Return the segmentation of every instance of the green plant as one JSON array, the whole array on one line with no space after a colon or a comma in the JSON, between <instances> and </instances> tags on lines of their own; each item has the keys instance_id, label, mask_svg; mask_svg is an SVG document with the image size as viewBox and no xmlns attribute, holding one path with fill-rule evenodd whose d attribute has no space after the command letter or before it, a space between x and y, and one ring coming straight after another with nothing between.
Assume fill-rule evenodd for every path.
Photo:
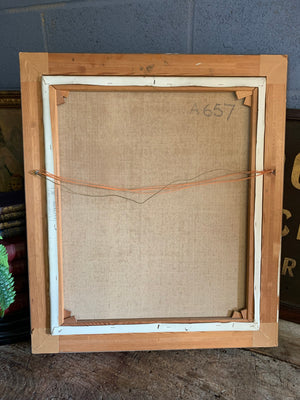
<instances>
[{"instance_id":1,"label":"green plant","mask_svg":"<svg viewBox=\"0 0 300 400\"><path fill-rule=\"evenodd\" d=\"M9 271L8 257L6 249L4 245L0 243L0 317L3 317L6 309L13 303L15 298L14 281L12 274Z\"/></svg>"}]
</instances>

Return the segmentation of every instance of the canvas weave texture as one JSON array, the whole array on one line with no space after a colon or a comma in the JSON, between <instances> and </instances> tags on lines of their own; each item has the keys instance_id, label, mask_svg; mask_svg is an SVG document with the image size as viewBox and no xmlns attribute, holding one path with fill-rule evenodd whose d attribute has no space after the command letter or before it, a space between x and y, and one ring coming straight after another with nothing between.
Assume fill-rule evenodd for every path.
<instances>
[{"instance_id":1,"label":"canvas weave texture","mask_svg":"<svg viewBox=\"0 0 300 400\"><path fill-rule=\"evenodd\" d=\"M160 192L142 205L116 196L100 197L109 194L119 194L141 202L150 194L113 193L91 188L63 185L61 189L61 202L64 305L78 319L159 318L230 316L231 310L245 307L248 182L237 182L202 186L171 192ZM197 180L206 179L234 171L247 171L249 162L250 108L244 105L242 100L237 100L234 92L210 92L113 91L109 92L71 92L63 105L58 106L60 176L116 187L132 188L185 181L203 173Z\"/></svg>"}]
</instances>

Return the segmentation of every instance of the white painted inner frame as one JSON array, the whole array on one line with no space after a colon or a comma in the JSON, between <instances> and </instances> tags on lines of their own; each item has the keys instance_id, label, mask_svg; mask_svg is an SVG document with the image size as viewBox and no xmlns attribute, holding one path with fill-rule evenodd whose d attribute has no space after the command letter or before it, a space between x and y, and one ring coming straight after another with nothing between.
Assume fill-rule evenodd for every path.
<instances>
[{"instance_id":1,"label":"white painted inner frame","mask_svg":"<svg viewBox=\"0 0 300 400\"><path fill-rule=\"evenodd\" d=\"M259 330L260 320L260 290L262 219L263 184L263 176L256 177L255 190L254 221L254 322L235 322L175 323L151 323L85 326L59 326L59 280L57 238L56 204L55 197L55 183L46 179L47 204L49 273L50 287L50 326L52 335L106 334L121 333L184 332L225 331L250 331ZM141 86L164 87L187 87L191 86L206 87L258 87L258 104L256 150L256 170L263 170L264 166L265 103L266 91L266 78L262 77L160 77L106 76L43 76L42 81L43 113L45 148L45 166L47 171L54 174L54 163L50 109L49 86L54 85L82 85L105 86Z\"/></svg>"}]
</instances>

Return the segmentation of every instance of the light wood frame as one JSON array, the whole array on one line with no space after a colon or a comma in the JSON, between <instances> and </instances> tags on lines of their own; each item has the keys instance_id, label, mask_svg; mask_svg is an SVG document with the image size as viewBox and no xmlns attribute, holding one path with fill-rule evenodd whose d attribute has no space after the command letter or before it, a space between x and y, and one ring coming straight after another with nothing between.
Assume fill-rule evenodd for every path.
<instances>
[{"instance_id":1,"label":"light wood frame","mask_svg":"<svg viewBox=\"0 0 300 400\"><path fill-rule=\"evenodd\" d=\"M115 55L20 53L25 163L29 268L30 282L32 345L33 352L40 353L48 352L134 350L227 347L273 346L277 344L278 300L278 271L280 246L285 108L286 75L287 57L281 56L146 55ZM59 321L64 322L63 310L59 302L59 296L52 296L52 332L50 332L50 317L47 226L45 222L46 216L51 219L51 209L46 210L46 196L45 183L28 173L37 168L45 168L45 159L42 115L43 117L42 84L43 75L45 84L57 103L57 96L63 90L69 90L73 87L55 86L60 83L77 84L76 76L88 77L123 76L122 79L115 78L119 86L126 81L126 77L156 77L163 82L165 77L235 77L233 87L240 86L239 91L245 86L252 87L253 95L256 89L255 78L263 77L266 84L266 111L264 116L265 143L263 155L265 169L273 169L275 174L268 174L263 178L262 207L262 245L258 242L256 246L259 268L248 270L248 307L249 313L242 322L234 318L242 315L234 315L232 321L197 321L191 320L182 328L181 322L178 330L175 322L163 324L160 331L156 330L157 320L149 330L152 321L146 321L142 324L133 324L132 330L120 330L116 332L99 323L94 330L79 326L76 332L71 325L61 333L54 322L53 309L60 309ZM55 109L50 113L44 102L44 126L55 114ZM238 85L239 77L253 78L252 83ZM58 289L57 283L58 276L50 275L50 285ZM262 146L256 146L256 155L252 152L251 165L256 158ZM252 130L256 123L257 113L252 112ZM250 250L253 245L253 237L250 233L248 245ZM255 146L256 136L252 135L252 150ZM254 304L251 290L258 294ZM250 218L254 218L254 209L249 211ZM249 197L254 198L254 186ZM254 95L252 109L256 110ZM253 252L249 251L249 259L253 258ZM141 325L148 325L147 329L141 329ZM57 299L57 305L53 304L53 299ZM256 199L259 192L256 186ZM56 191L57 201L60 193Z\"/></svg>"}]
</instances>

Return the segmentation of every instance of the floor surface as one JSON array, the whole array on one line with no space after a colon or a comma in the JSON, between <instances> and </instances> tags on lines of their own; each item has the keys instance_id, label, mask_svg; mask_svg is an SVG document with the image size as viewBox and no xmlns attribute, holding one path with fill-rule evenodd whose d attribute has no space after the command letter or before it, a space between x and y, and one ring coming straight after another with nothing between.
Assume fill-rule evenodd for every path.
<instances>
[{"instance_id":1,"label":"floor surface","mask_svg":"<svg viewBox=\"0 0 300 400\"><path fill-rule=\"evenodd\" d=\"M296 331L296 339L292 339L292 349L290 357L284 337L278 349L266 349L267 355L248 350L234 349L134 352L109 353L31 355L30 344L26 342L0 347L0 400L50 399L55 400L70 400L81 399L85 400L102 399L114 400L125 399L197 399L209 400L213 399L232 400L300 400L300 390L299 343L297 337L299 330L298 325ZM271 353L281 348L285 349L280 356ZM294 324L288 326L293 328Z\"/></svg>"}]
</instances>

